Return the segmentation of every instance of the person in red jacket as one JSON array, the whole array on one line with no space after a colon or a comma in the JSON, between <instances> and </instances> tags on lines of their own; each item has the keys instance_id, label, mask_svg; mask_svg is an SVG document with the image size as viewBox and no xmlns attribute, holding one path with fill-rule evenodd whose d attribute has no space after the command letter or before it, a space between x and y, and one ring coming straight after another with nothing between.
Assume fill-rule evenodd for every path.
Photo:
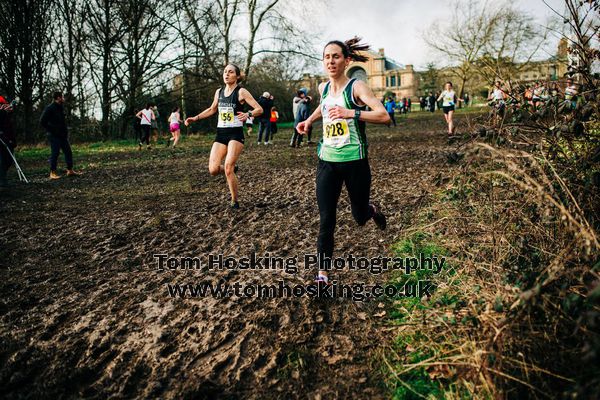
<instances>
[{"instance_id":1,"label":"person in red jacket","mask_svg":"<svg viewBox=\"0 0 600 400\"><path fill-rule=\"evenodd\" d=\"M274 105L271 109L270 114L270 118L271 132L269 141L266 143L271 144L273 144L272 140L275 133L277 133L277 122L279 118L279 115L276 107Z\"/></svg>"}]
</instances>

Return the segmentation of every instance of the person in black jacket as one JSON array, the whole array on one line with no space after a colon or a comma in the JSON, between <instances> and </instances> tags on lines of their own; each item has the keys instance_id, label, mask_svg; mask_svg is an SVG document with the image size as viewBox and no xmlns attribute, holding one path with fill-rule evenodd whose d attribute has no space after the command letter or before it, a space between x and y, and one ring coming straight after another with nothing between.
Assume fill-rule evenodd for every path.
<instances>
[{"instance_id":1,"label":"person in black jacket","mask_svg":"<svg viewBox=\"0 0 600 400\"><path fill-rule=\"evenodd\" d=\"M63 104L64 100L62 92L54 92L53 97L54 101L44 109L40 121L46 132L51 148L51 155L49 160L50 164L50 179L59 179L60 177L56 172L58 158L61 148L64 154L67 167L67 176L74 176L82 174L73 170L72 150L68 140L68 131L66 123Z\"/></svg>"},{"instance_id":2,"label":"person in black jacket","mask_svg":"<svg viewBox=\"0 0 600 400\"><path fill-rule=\"evenodd\" d=\"M11 118L13 111L13 106L2 96L0 96L0 138L3 143L0 143L0 187L9 187L6 176L8 170L13 163L12 157L10 153L13 153L16 146L16 137Z\"/></svg>"},{"instance_id":3,"label":"person in black jacket","mask_svg":"<svg viewBox=\"0 0 600 400\"><path fill-rule=\"evenodd\" d=\"M430 92L428 97L427 98L428 108L431 113L435 112L436 104L437 103L436 98L433 93L434 92Z\"/></svg>"},{"instance_id":4,"label":"person in black jacket","mask_svg":"<svg viewBox=\"0 0 600 400\"><path fill-rule=\"evenodd\" d=\"M263 131L264 133L264 143L265 145L269 144L271 129L270 115L270 111L273 105L273 96L268 92L264 92L262 96L258 99L258 103L265 111L258 117L259 123L258 141L257 144L260 144L263 137Z\"/></svg>"}]
</instances>

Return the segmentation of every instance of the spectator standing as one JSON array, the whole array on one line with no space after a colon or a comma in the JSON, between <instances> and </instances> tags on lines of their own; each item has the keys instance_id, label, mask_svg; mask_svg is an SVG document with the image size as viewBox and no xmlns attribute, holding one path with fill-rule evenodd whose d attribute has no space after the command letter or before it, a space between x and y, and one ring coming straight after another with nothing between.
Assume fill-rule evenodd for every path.
<instances>
[{"instance_id":1,"label":"spectator standing","mask_svg":"<svg viewBox=\"0 0 600 400\"><path fill-rule=\"evenodd\" d=\"M566 108L574 110L577 105L578 89L576 83L575 85L572 78L567 78L567 85L564 92L564 97L565 99L564 104Z\"/></svg>"},{"instance_id":2,"label":"spectator standing","mask_svg":"<svg viewBox=\"0 0 600 400\"><path fill-rule=\"evenodd\" d=\"M152 125L152 121L156 119L155 115L153 111L150 103L147 103L145 108L139 111L135 116L140 119L140 123L142 134L140 141L138 145L138 149L141 150L144 142L146 143L147 149L151 149L150 142L150 133Z\"/></svg>"},{"instance_id":3,"label":"spectator standing","mask_svg":"<svg viewBox=\"0 0 600 400\"><path fill-rule=\"evenodd\" d=\"M47 137L50 143L51 151L51 155L49 160L50 166L50 179L59 179L60 177L57 172L57 163L60 152L62 149L64 156L67 169L67 176L76 176L82 174L73 170L73 165L72 150L68 138L68 130L64 110L64 98L62 92L58 91L53 93L53 102L45 108L40 119L40 123L46 131Z\"/></svg>"},{"instance_id":4,"label":"spectator standing","mask_svg":"<svg viewBox=\"0 0 600 400\"><path fill-rule=\"evenodd\" d=\"M273 144L272 140L275 133L277 133L277 128L278 130L277 124L278 118L279 120L279 115L276 107L274 105L271 109L270 114L270 125L271 129L270 134L270 140L266 143L271 144Z\"/></svg>"},{"instance_id":5,"label":"spectator standing","mask_svg":"<svg viewBox=\"0 0 600 400\"><path fill-rule=\"evenodd\" d=\"M259 99L258 98L258 103L264 112L258 117L259 123L259 128L257 144L260 144L263 139L263 132L264 134L264 142L265 146L268 143L271 130L270 121L270 115L269 111L273 105L273 97L270 93L265 91Z\"/></svg>"},{"instance_id":6,"label":"spectator standing","mask_svg":"<svg viewBox=\"0 0 600 400\"><path fill-rule=\"evenodd\" d=\"M390 117L390 119L394 126L395 127L397 126L396 121L394 115L395 113L396 103L392 97L388 97L385 103L384 102L384 106L387 112Z\"/></svg>"},{"instance_id":7,"label":"spectator standing","mask_svg":"<svg viewBox=\"0 0 600 400\"><path fill-rule=\"evenodd\" d=\"M16 137L12 121L12 117L14 109L13 107L4 97L0 96L0 140L3 140L0 144L0 187L8 187L9 185L7 179L7 171L13 163L13 159L11 154L14 154L14 150L16 146Z\"/></svg>"},{"instance_id":8,"label":"spectator standing","mask_svg":"<svg viewBox=\"0 0 600 400\"><path fill-rule=\"evenodd\" d=\"M305 91L299 90L296 97L293 101L297 102L297 112L295 116L294 125L294 132L291 139L290 144L291 147L300 147L302 140L302 136L297 129L298 124L306 120L309 116L309 104L311 99L310 96L307 96Z\"/></svg>"}]
</instances>

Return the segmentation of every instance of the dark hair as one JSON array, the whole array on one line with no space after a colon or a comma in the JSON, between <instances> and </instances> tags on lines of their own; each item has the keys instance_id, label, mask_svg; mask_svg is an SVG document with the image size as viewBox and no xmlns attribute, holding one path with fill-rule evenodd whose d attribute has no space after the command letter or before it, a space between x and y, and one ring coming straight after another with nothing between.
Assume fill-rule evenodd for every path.
<instances>
[{"instance_id":1,"label":"dark hair","mask_svg":"<svg viewBox=\"0 0 600 400\"><path fill-rule=\"evenodd\" d=\"M349 39L344 42L338 40L334 40L329 42L325 45L324 50L328 45L334 44L340 47L345 58L351 57L350 58L355 61L363 62L368 60L367 56L359 54L358 51L366 51L371 47L367 44L360 44L361 38L356 36L351 39Z\"/></svg>"},{"instance_id":2,"label":"dark hair","mask_svg":"<svg viewBox=\"0 0 600 400\"><path fill-rule=\"evenodd\" d=\"M146 103L146 105L145 109L151 108L152 107L152 103L148 103L150 102Z\"/></svg>"},{"instance_id":3,"label":"dark hair","mask_svg":"<svg viewBox=\"0 0 600 400\"><path fill-rule=\"evenodd\" d=\"M179 106L175 106L172 111L173 112L175 112L179 110Z\"/></svg>"},{"instance_id":4,"label":"dark hair","mask_svg":"<svg viewBox=\"0 0 600 400\"><path fill-rule=\"evenodd\" d=\"M60 97L63 97L63 95L61 91L55 91L53 94L53 100L55 100Z\"/></svg>"}]
</instances>

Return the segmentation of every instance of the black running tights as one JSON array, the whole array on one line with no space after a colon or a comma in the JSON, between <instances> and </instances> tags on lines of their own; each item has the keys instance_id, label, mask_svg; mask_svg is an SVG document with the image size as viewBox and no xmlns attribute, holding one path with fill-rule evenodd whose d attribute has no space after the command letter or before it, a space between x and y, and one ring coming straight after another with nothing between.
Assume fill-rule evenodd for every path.
<instances>
[{"instance_id":1,"label":"black running tights","mask_svg":"<svg viewBox=\"0 0 600 400\"><path fill-rule=\"evenodd\" d=\"M370 167L367 159L346 162L329 162L320 160L318 165L316 179L316 193L320 216L320 227L317 244L317 250L320 255L321 264L320 268L324 270L322 262L324 258L332 258L334 245L334 234L336 223L336 210L343 183L346 186L350 201L352 214L358 225L363 226L372 216L372 211L369 206L371 177Z\"/></svg>"}]
</instances>

